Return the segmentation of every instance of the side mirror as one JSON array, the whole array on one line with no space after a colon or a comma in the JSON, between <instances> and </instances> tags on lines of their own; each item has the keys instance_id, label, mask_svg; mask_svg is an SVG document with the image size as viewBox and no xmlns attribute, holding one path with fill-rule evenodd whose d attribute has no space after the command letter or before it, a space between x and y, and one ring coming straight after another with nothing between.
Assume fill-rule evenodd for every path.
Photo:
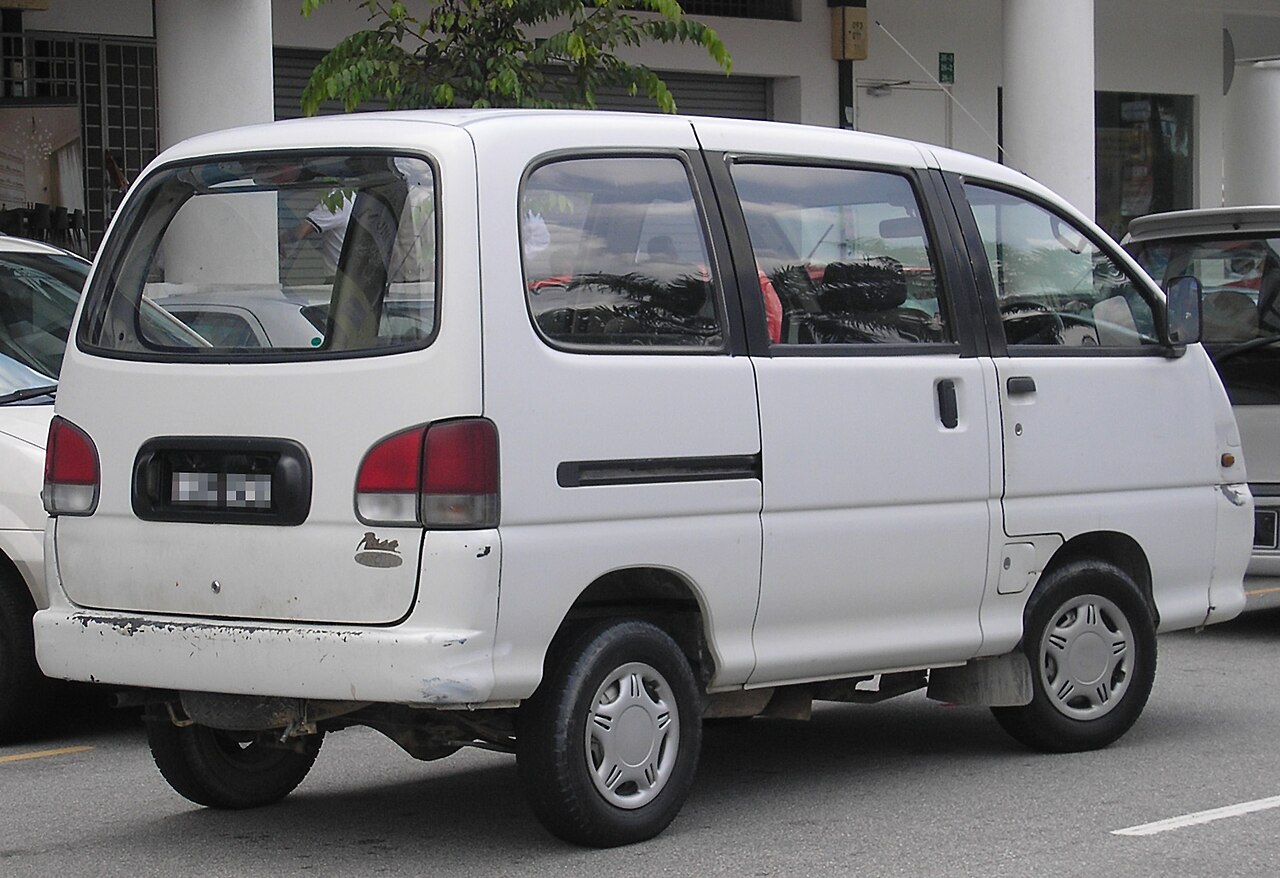
<instances>
[{"instance_id":1,"label":"side mirror","mask_svg":"<svg viewBox=\"0 0 1280 878\"><path fill-rule=\"evenodd\" d=\"M1166 292L1165 337L1170 345L1186 345L1198 342L1201 338L1202 316L1201 306L1202 296L1202 286L1199 280L1192 276L1179 276L1168 283Z\"/></svg>"}]
</instances>

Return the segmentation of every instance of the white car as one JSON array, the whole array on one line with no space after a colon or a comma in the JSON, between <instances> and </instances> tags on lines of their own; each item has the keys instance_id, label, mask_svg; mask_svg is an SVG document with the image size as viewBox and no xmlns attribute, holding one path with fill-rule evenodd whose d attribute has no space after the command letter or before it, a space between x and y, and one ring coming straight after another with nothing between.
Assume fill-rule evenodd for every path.
<instances>
[{"instance_id":1,"label":"white car","mask_svg":"<svg viewBox=\"0 0 1280 878\"><path fill-rule=\"evenodd\" d=\"M1154 681L1158 632L1215 624L1240 612L1253 517L1232 409L1199 339L1198 284L1183 278L1162 291L1111 239L1052 192L1002 165L926 145L832 129L707 118L500 110L356 114L213 133L170 148L133 183L98 257L67 353L47 461L49 607L35 614L37 657L49 675L120 685L147 708L150 750L177 793L206 806L243 809L280 800L306 778L326 735L357 724L375 728L421 760L473 745L515 754L520 783L535 813L557 836L591 846L651 838L674 819L694 782L704 716L807 715L813 700L869 701L927 687L930 697L991 707L1001 726L1026 746L1051 752L1106 747L1139 719ZM145 298L237 291L248 301L296 294L281 242L303 206L336 199L353 198L336 270L325 284L325 332L271 344L229 333L200 346L175 344L136 319ZM419 320L386 319L402 301L419 303Z\"/></svg>"},{"instance_id":2,"label":"white car","mask_svg":"<svg viewBox=\"0 0 1280 878\"><path fill-rule=\"evenodd\" d=\"M1254 206L1176 211L1150 215L1133 220L1123 244L1155 280L1164 283L1177 276L1194 275L1203 285L1203 342L1231 400L1240 431L1250 490L1255 499L1253 551L1245 582L1250 607L1274 606L1280 599L1280 542L1277 524L1280 513L1280 206Z\"/></svg>"},{"instance_id":3,"label":"white car","mask_svg":"<svg viewBox=\"0 0 1280 878\"><path fill-rule=\"evenodd\" d=\"M35 660L31 620L36 608L45 606L43 547L46 514L40 500L45 447L67 336L91 263L78 255L43 242L0 235L0 470L5 476L0 481L0 740L10 740L37 732L49 714L53 693ZM155 332L179 344L205 345L205 340L146 300L140 312Z\"/></svg>"},{"instance_id":4,"label":"white car","mask_svg":"<svg viewBox=\"0 0 1280 878\"><path fill-rule=\"evenodd\" d=\"M44 591L43 538L46 515L40 500L45 446L63 352L72 319L90 263L80 257L45 243L0 235L0 469L5 475L0 481L0 740L12 740L38 729L49 708L51 692L35 661L31 620L36 608L47 604Z\"/></svg>"}]
</instances>

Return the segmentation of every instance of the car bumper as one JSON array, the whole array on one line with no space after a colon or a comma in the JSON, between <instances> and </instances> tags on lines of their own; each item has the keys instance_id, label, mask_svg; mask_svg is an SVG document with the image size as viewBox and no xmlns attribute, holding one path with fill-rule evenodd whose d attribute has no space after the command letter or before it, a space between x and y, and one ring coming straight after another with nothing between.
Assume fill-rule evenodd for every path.
<instances>
[{"instance_id":1,"label":"car bumper","mask_svg":"<svg viewBox=\"0 0 1280 878\"><path fill-rule=\"evenodd\" d=\"M72 603L63 589L50 534L46 536L46 574L50 605L34 614L37 659L46 676L136 688L346 701L385 702L438 707L486 705L494 689L493 649L501 548L477 560L464 532L433 534L429 539L432 585L421 590L409 616L398 625L382 626L208 618L86 608Z\"/></svg>"},{"instance_id":2,"label":"car bumper","mask_svg":"<svg viewBox=\"0 0 1280 878\"><path fill-rule=\"evenodd\" d=\"M486 637L478 630L425 630L400 626L383 629L228 623L223 621L149 617L89 610L52 608L38 612L34 619L38 661L46 676L143 688L351 701L392 702L438 706L486 703L493 688L491 648Z\"/></svg>"}]
</instances>

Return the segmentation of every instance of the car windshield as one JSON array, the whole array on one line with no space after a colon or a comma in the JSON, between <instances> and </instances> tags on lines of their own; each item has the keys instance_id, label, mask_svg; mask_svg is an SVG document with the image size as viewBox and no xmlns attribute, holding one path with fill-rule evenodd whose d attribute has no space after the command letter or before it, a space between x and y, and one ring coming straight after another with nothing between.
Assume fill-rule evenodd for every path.
<instances>
[{"instance_id":1,"label":"car windshield","mask_svg":"<svg viewBox=\"0 0 1280 878\"><path fill-rule=\"evenodd\" d=\"M1280 331L1280 239L1279 235L1269 237L1249 236L1179 238L1147 241L1131 244L1129 248L1146 271L1163 287L1176 277L1188 275L1196 277L1203 287L1203 340L1208 344L1230 344L1264 338Z\"/></svg>"},{"instance_id":2,"label":"car windshield","mask_svg":"<svg viewBox=\"0 0 1280 878\"><path fill-rule=\"evenodd\" d=\"M0 352L5 359L0 367L0 395L27 388L54 383L59 373L71 322L88 270L88 264L72 256L56 254L0 252Z\"/></svg>"},{"instance_id":3,"label":"car windshield","mask_svg":"<svg viewBox=\"0 0 1280 878\"><path fill-rule=\"evenodd\" d=\"M1234 405L1280 405L1280 233L1268 235L1246 234L1167 238L1131 243L1126 246L1149 274L1164 287L1177 276L1195 276L1202 285L1202 337Z\"/></svg>"},{"instance_id":4,"label":"car windshield","mask_svg":"<svg viewBox=\"0 0 1280 878\"><path fill-rule=\"evenodd\" d=\"M34 397L41 397L50 395L49 389L54 386L53 379L0 352L0 404L15 402Z\"/></svg>"}]
</instances>

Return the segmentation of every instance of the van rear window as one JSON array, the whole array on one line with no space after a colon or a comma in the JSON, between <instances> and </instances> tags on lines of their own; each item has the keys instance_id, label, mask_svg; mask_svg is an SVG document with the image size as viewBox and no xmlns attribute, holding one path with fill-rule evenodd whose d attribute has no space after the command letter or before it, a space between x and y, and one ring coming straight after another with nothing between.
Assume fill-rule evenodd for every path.
<instances>
[{"instance_id":1,"label":"van rear window","mask_svg":"<svg viewBox=\"0 0 1280 878\"><path fill-rule=\"evenodd\" d=\"M121 233L113 238L92 286L79 337L82 347L140 358L251 358L292 359L390 352L426 346L434 336L438 311L436 181L432 166L423 159L381 154L309 154L257 155L168 167L138 183L144 190L131 198ZM166 317L162 323L144 316L157 310Z\"/></svg>"}]
</instances>

